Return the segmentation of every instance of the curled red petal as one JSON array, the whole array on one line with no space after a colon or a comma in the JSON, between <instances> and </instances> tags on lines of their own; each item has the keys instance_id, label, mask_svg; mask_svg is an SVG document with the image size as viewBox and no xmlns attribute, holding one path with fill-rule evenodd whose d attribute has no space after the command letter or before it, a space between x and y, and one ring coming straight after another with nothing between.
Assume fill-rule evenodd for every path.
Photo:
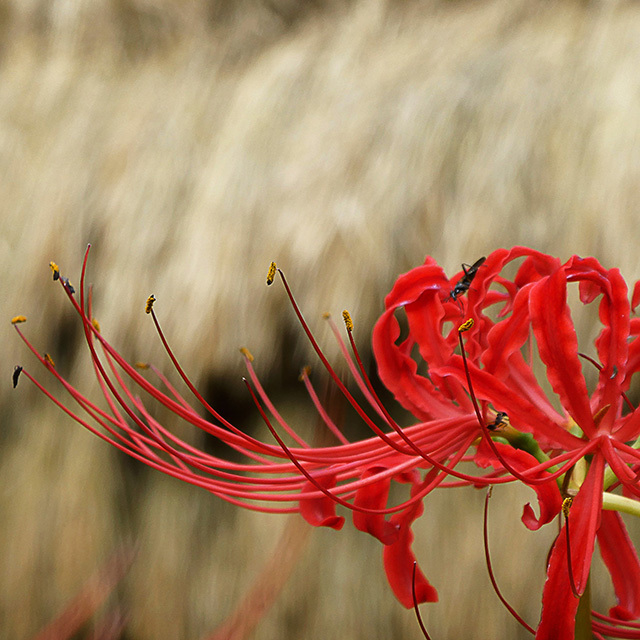
<instances>
[{"instance_id":1,"label":"curled red petal","mask_svg":"<svg viewBox=\"0 0 640 640\"><path fill-rule=\"evenodd\" d=\"M383 562L388 581L396 597L402 605L409 609L413 607L413 574L415 558L411 546L414 537L411 528L412 523L422 514L424 508L422 502L418 502L399 513L393 515L390 519L391 523L398 527L398 538L396 542L383 548ZM438 602L437 590L429 583L418 565L415 576L415 590L417 603L432 602Z\"/></svg>"},{"instance_id":2,"label":"curled red petal","mask_svg":"<svg viewBox=\"0 0 640 640\"><path fill-rule=\"evenodd\" d=\"M408 340L397 346L396 341L400 335L400 327L394 315L395 308L390 308L380 317L374 328L372 339L373 348L380 378L385 386L392 392L399 403L419 419L424 420L450 416L455 408L450 400L441 396L430 380L417 374L417 365L410 352L414 342Z\"/></svg>"},{"instance_id":3,"label":"curled red petal","mask_svg":"<svg viewBox=\"0 0 640 640\"><path fill-rule=\"evenodd\" d=\"M488 401L508 413L511 422L516 428L533 434L540 444L563 449L570 450L583 446L584 442L551 420L546 413L530 400L494 376L468 362L474 391L478 399ZM455 355L448 366L438 368L437 373L442 376L452 375L462 382L466 382L466 376L461 357Z\"/></svg>"},{"instance_id":4,"label":"curled red petal","mask_svg":"<svg viewBox=\"0 0 640 640\"><path fill-rule=\"evenodd\" d=\"M635 547L630 538L619 513L611 511L603 511L601 517L601 525L597 535L601 556L611 575L618 605L610 610L610 616L624 620L640 618L640 563Z\"/></svg>"},{"instance_id":5,"label":"curled red petal","mask_svg":"<svg viewBox=\"0 0 640 640\"><path fill-rule=\"evenodd\" d=\"M578 356L578 341L569 309L566 303L566 273L561 267L552 275L535 284L530 295L530 303L532 326L537 342L540 356L547 368L547 376L555 392L559 397L563 406L590 439L594 437L596 432L585 381L582 372L582 366Z\"/></svg>"},{"instance_id":6,"label":"curled red petal","mask_svg":"<svg viewBox=\"0 0 640 640\"><path fill-rule=\"evenodd\" d=\"M354 526L359 530L373 535L385 545L391 544L397 541L399 534L398 526L386 520L383 514L372 514L354 510L353 515ZM371 509L383 509L387 504L391 478L386 478L359 488L354 499L354 505ZM374 466L365 470L361 477L365 479L384 471L387 467L379 466Z\"/></svg>"},{"instance_id":7,"label":"curled red petal","mask_svg":"<svg viewBox=\"0 0 640 640\"><path fill-rule=\"evenodd\" d=\"M341 516L336 515L336 502L332 500L327 496L323 494L322 496L311 498L301 498L299 504L299 511L303 518L310 524L314 526L323 526L339 530L343 527L345 519ZM336 475L326 475L316 481L324 488L329 490L336 485ZM318 489L315 485L307 481L303 486L301 493L304 494L313 492L317 493Z\"/></svg>"},{"instance_id":8,"label":"curled red petal","mask_svg":"<svg viewBox=\"0 0 640 640\"><path fill-rule=\"evenodd\" d=\"M529 502L524 506L522 520L526 527L534 531L554 519L561 509L562 503L562 498L555 480L551 480L547 483L531 485L531 489L536 491L540 513L537 518ZM535 467L540 464L532 455L527 452L496 441L495 445L502 458L518 471L524 471ZM484 468L490 466L499 471L504 468L501 462L496 457L490 446L483 440L479 447L474 459L477 464ZM546 472L542 471L531 477L536 478L543 477Z\"/></svg>"},{"instance_id":9,"label":"curled red petal","mask_svg":"<svg viewBox=\"0 0 640 640\"><path fill-rule=\"evenodd\" d=\"M487 337L488 346L482 356L482 360L486 370L503 379L507 374L510 355L520 349L529 336L529 311L528 298L532 285L527 285L517 293L513 303L512 313L509 317L493 326Z\"/></svg>"}]
</instances>

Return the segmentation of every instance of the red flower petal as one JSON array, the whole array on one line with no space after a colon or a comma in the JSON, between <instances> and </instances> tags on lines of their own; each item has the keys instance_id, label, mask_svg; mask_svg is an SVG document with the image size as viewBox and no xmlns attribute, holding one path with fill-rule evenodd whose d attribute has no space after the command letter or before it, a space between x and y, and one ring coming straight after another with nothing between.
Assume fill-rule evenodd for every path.
<instances>
[{"instance_id":1,"label":"red flower petal","mask_svg":"<svg viewBox=\"0 0 640 640\"><path fill-rule=\"evenodd\" d=\"M343 527L345 519L341 516L337 516L335 512L336 508L336 502L324 494L322 496L313 498L300 498L299 511L303 518L310 524L314 526L323 526L339 530ZM333 488L336 484L336 475L328 475L317 479L318 484L327 489ZM315 485L307 481L303 486L301 494L319 491Z\"/></svg>"},{"instance_id":2,"label":"red flower petal","mask_svg":"<svg viewBox=\"0 0 640 640\"><path fill-rule=\"evenodd\" d=\"M610 610L610 616L625 620L640 618L640 563L634 546L619 513L604 510L601 515L601 525L597 535L601 555L610 573L615 591L618 605Z\"/></svg>"},{"instance_id":3,"label":"red flower petal","mask_svg":"<svg viewBox=\"0 0 640 640\"><path fill-rule=\"evenodd\" d=\"M411 547L414 538L411 528L412 523L421 515L424 509L422 502L417 502L402 512L394 515L390 518L391 523L398 527L399 535L396 542L383 548L383 560L388 582L400 603L407 608L413 608L412 586L413 582L413 567L415 560ZM418 566L415 578L415 586L416 598L418 603L438 601L437 591L427 580Z\"/></svg>"},{"instance_id":4,"label":"red flower petal","mask_svg":"<svg viewBox=\"0 0 640 640\"><path fill-rule=\"evenodd\" d=\"M540 356L547 368L547 376L555 392L559 397L563 406L589 438L594 437L596 432L585 381L582 372L582 368L578 355L578 343L570 312L566 302L566 279L564 269L559 269L554 274L535 284L530 296L530 303L532 326L538 345Z\"/></svg>"},{"instance_id":5,"label":"red flower petal","mask_svg":"<svg viewBox=\"0 0 640 640\"><path fill-rule=\"evenodd\" d=\"M636 307L640 304L640 280L637 280L634 286L632 297L631 307L634 312Z\"/></svg>"},{"instance_id":6,"label":"red flower petal","mask_svg":"<svg viewBox=\"0 0 640 640\"><path fill-rule=\"evenodd\" d=\"M559 512L562 505L562 496L554 479L547 483L532 485L531 488L536 492L540 509L540 514L537 518L529 502L524 506L522 520L526 527L534 531L554 519ZM514 449L512 446L497 442L495 444L502 458L514 468L520 472L538 466L539 462L530 454L522 450ZM501 462L496 457L489 445L483 440L474 459L477 464L484 468L491 466L498 471L504 468ZM543 477L546 471L541 471L535 478Z\"/></svg>"},{"instance_id":7,"label":"red flower petal","mask_svg":"<svg viewBox=\"0 0 640 640\"><path fill-rule=\"evenodd\" d=\"M379 377L388 390L392 392L399 403L417 418L424 421L451 416L458 411L450 400L441 396L430 380L417 374L417 364L410 354L413 341L406 341L401 346L394 343L400 335L400 329L392 309L384 313L375 325L372 340Z\"/></svg>"},{"instance_id":8,"label":"red flower petal","mask_svg":"<svg viewBox=\"0 0 640 640\"><path fill-rule=\"evenodd\" d=\"M584 446L584 442L553 422L538 406L504 383L485 371L478 368L468 362L474 391L478 399L489 401L496 407L507 412L513 425L520 430L533 433L540 444L568 450ZM453 357L450 366L440 368L436 371L440 376L452 375L462 382L466 382L466 378L460 355Z\"/></svg>"},{"instance_id":9,"label":"red flower petal","mask_svg":"<svg viewBox=\"0 0 640 640\"><path fill-rule=\"evenodd\" d=\"M353 521L356 528L361 531L369 533L378 539L385 545L394 543L399 537L398 527L385 519L384 514L369 514L354 510L353 515ZM354 505L371 509L382 509L386 507L390 486L391 478L389 477L358 489L354 501ZM365 470L361 477L365 479L384 471L388 467L374 466Z\"/></svg>"},{"instance_id":10,"label":"red flower petal","mask_svg":"<svg viewBox=\"0 0 640 640\"><path fill-rule=\"evenodd\" d=\"M602 508L602 484L604 468L604 458L597 453L594 457L586 478L570 510L571 555L574 581L579 593L584 590L589 574L594 545ZM536 635L536 640L572 640L574 636L574 622L579 600L575 598L570 587L565 529L563 528L555 542L554 547L550 556L543 596L543 604L541 620Z\"/></svg>"}]
</instances>

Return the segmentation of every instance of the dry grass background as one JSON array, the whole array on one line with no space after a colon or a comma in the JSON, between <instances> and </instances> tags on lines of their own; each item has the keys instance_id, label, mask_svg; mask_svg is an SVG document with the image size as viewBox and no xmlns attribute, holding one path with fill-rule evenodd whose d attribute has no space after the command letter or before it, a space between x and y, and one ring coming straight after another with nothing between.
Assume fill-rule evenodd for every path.
<instances>
[{"instance_id":1,"label":"dry grass background","mask_svg":"<svg viewBox=\"0 0 640 640\"><path fill-rule=\"evenodd\" d=\"M47 405L24 383L11 393L9 379L14 363L32 364L7 323L12 314L28 314L27 334L85 389L88 368L76 325L60 290L51 284L47 264L53 258L75 283L86 242L93 242L90 273L103 332L131 358L166 362L142 305L154 291L160 316L177 353L200 386L243 425L258 424L239 379L238 345L250 346L264 379L291 419L305 428L314 421L292 376L312 357L280 290L266 290L263 275L271 258L284 268L312 325L327 339L319 314L351 309L362 348L394 277L434 254L450 272L501 245L528 244L559 255L592 254L634 280L639 277L640 107L640 6L635 2L346 0L188 0L3 0L0 4L0 253L5 383L0 391L0 638L29 638L54 616L120 543L135 542L139 553L109 605L127 615L126 639L204 638L223 622L273 550L285 519L240 512L195 489L130 463ZM378 542L346 527L343 532L316 531L289 584L252 638L420 638L413 616L396 603L385 584ZM440 605L423 609L434 638L520 638L490 588L481 554L481 494L454 493L429 497L426 516L416 525L417 553L442 596ZM507 594L531 622L537 620L545 554L554 532L527 535L517 519L526 494L507 488L494 494L493 542L497 569Z\"/></svg>"}]
</instances>

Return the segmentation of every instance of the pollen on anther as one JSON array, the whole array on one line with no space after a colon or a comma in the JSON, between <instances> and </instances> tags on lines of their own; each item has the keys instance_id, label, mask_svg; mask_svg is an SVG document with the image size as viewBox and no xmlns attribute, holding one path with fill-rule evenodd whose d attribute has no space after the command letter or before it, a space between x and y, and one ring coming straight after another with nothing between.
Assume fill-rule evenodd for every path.
<instances>
[{"instance_id":1,"label":"pollen on anther","mask_svg":"<svg viewBox=\"0 0 640 640\"><path fill-rule=\"evenodd\" d=\"M60 275L59 267L55 262L51 261L49 264L53 274L53 280L55 281L59 279Z\"/></svg>"},{"instance_id":2,"label":"pollen on anther","mask_svg":"<svg viewBox=\"0 0 640 640\"><path fill-rule=\"evenodd\" d=\"M563 500L562 507L563 514L566 519L569 515L569 511L572 505L573 499L573 497L568 497Z\"/></svg>"},{"instance_id":3,"label":"pollen on anther","mask_svg":"<svg viewBox=\"0 0 640 640\"><path fill-rule=\"evenodd\" d=\"M92 325L97 332L100 333L100 325L96 318L92 319Z\"/></svg>"},{"instance_id":4,"label":"pollen on anther","mask_svg":"<svg viewBox=\"0 0 640 640\"><path fill-rule=\"evenodd\" d=\"M13 388L16 388L18 383L19 377L23 369L23 367L16 365L13 372L12 376Z\"/></svg>"},{"instance_id":5,"label":"pollen on anther","mask_svg":"<svg viewBox=\"0 0 640 640\"><path fill-rule=\"evenodd\" d=\"M26 316L22 315L14 316L11 320L11 324L17 324L26 322L27 320Z\"/></svg>"},{"instance_id":6,"label":"pollen on anther","mask_svg":"<svg viewBox=\"0 0 640 640\"><path fill-rule=\"evenodd\" d=\"M352 332L353 330L353 322L351 318L350 313L346 310L345 309L342 313L343 318L345 325L346 328L348 332Z\"/></svg>"},{"instance_id":7,"label":"pollen on anther","mask_svg":"<svg viewBox=\"0 0 640 640\"><path fill-rule=\"evenodd\" d=\"M246 348L242 346L239 350L243 355L249 362L253 362L254 358L250 351Z\"/></svg>"},{"instance_id":8,"label":"pollen on anther","mask_svg":"<svg viewBox=\"0 0 640 640\"><path fill-rule=\"evenodd\" d=\"M322 318L324 319L328 319L331 318L331 313L329 312L325 312L322 314Z\"/></svg>"},{"instance_id":9,"label":"pollen on anther","mask_svg":"<svg viewBox=\"0 0 640 640\"><path fill-rule=\"evenodd\" d=\"M142 370L145 370L150 368L150 365L147 363L143 363L145 362L137 361L139 362L135 362L135 367Z\"/></svg>"},{"instance_id":10,"label":"pollen on anther","mask_svg":"<svg viewBox=\"0 0 640 640\"><path fill-rule=\"evenodd\" d=\"M152 310L154 304L156 300L155 296L152 293L147 299L145 307L145 312L146 314L150 314Z\"/></svg>"},{"instance_id":11,"label":"pollen on anther","mask_svg":"<svg viewBox=\"0 0 640 640\"><path fill-rule=\"evenodd\" d=\"M276 263L272 261L269 267L266 282L267 285L271 285L273 283L275 276L277 268Z\"/></svg>"},{"instance_id":12,"label":"pollen on anther","mask_svg":"<svg viewBox=\"0 0 640 640\"><path fill-rule=\"evenodd\" d=\"M300 374L298 379L302 382L306 378L308 378L311 371L311 367L307 365L303 367Z\"/></svg>"},{"instance_id":13,"label":"pollen on anther","mask_svg":"<svg viewBox=\"0 0 640 640\"><path fill-rule=\"evenodd\" d=\"M75 289L71 284L68 278L60 276L60 279L64 286L67 291L71 294L75 294Z\"/></svg>"},{"instance_id":14,"label":"pollen on anther","mask_svg":"<svg viewBox=\"0 0 640 640\"><path fill-rule=\"evenodd\" d=\"M474 326L474 322L473 318L469 318L469 319L462 323L458 329L460 333L464 332L470 329Z\"/></svg>"},{"instance_id":15,"label":"pollen on anther","mask_svg":"<svg viewBox=\"0 0 640 640\"><path fill-rule=\"evenodd\" d=\"M46 352L43 356L43 357L47 364L48 364L52 367L55 367L55 364L51 356L47 353Z\"/></svg>"}]
</instances>

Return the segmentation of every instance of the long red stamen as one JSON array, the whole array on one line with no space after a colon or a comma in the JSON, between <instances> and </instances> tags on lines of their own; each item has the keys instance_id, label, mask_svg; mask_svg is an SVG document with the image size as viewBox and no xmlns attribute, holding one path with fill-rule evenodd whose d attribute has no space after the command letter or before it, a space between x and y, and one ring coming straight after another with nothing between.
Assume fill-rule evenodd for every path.
<instances>
[{"instance_id":1,"label":"long red stamen","mask_svg":"<svg viewBox=\"0 0 640 640\"><path fill-rule=\"evenodd\" d=\"M489 576L491 583L496 594L505 607L516 620L522 626L533 635L535 635L535 631L517 612L510 604L503 595L498 585L493 571L490 553L488 527L488 507L493 487L489 487L485 495L483 527L483 535L485 558Z\"/></svg>"},{"instance_id":2,"label":"long red stamen","mask_svg":"<svg viewBox=\"0 0 640 640\"><path fill-rule=\"evenodd\" d=\"M412 577L412 592L413 606L416 617L422 633L426 640L431 640L423 621L419 610L419 606L416 593L416 583L417 563L415 560L413 564Z\"/></svg>"}]
</instances>

